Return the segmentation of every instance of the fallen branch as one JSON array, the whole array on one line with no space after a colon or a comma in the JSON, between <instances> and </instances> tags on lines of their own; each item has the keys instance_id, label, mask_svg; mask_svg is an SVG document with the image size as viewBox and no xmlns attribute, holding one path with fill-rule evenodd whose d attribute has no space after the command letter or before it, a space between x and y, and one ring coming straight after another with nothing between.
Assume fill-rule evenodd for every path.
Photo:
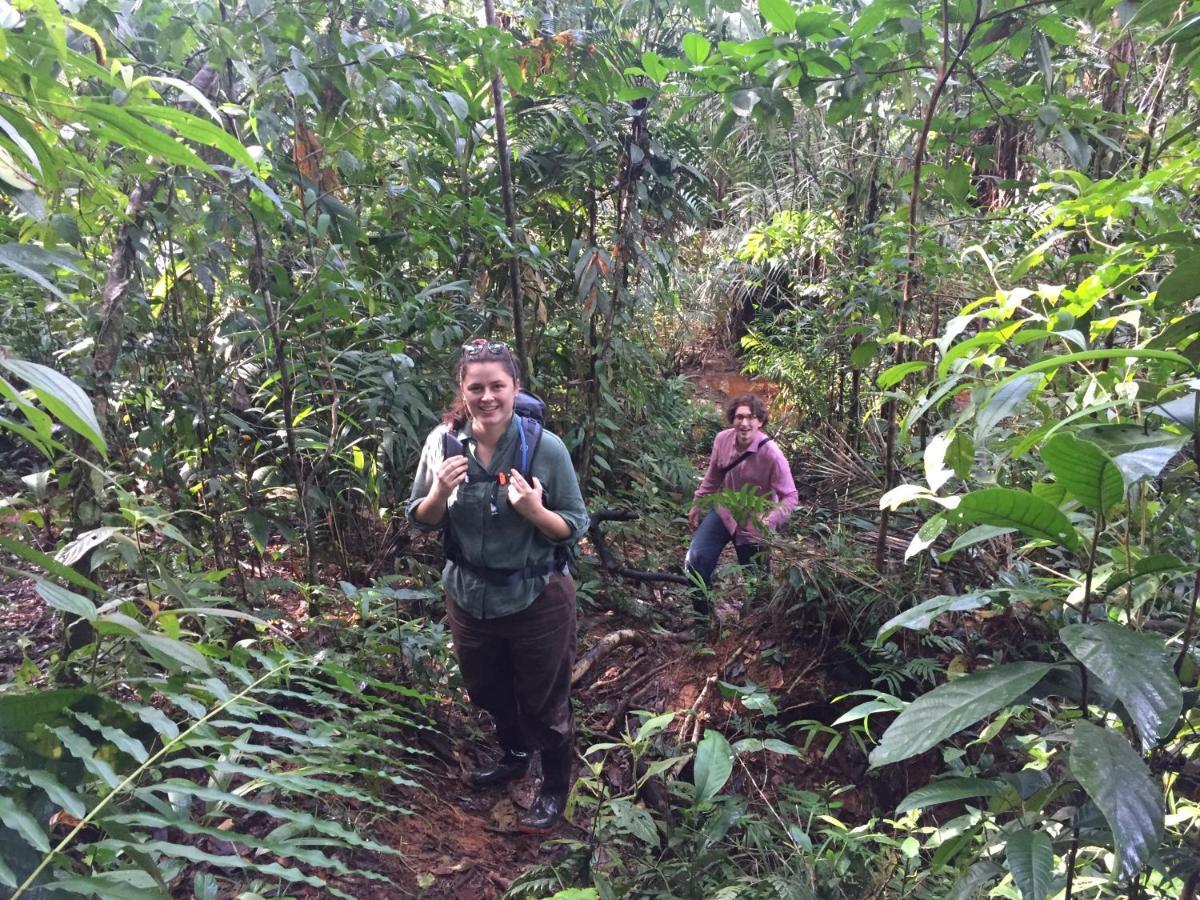
<instances>
[{"instance_id":1,"label":"fallen branch","mask_svg":"<svg viewBox=\"0 0 1200 900\"><path fill-rule=\"evenodd\" d=\"M685 575L666 572L652 572L633 569L625 566L615 557L608 545L606 539L599 526L606 521L634 521L641 517L637 513L623 510L601 509L591 514L591 522L588 534L591 542L598 554L601 568L607 574L641 582L663 582L691 586L693 581Z\"/></svg>"},{"instance_id":2,"label":"fallen branch","mask_svg":"<svg viewBox=\"0 0 1200 900\"><path fill-rule=\"evenodd\" d=\"M644 637L640 632L630 629L622 629L608 634L587 651L576 663L572 670L572 686L577 688L582 681L593 669L598 662L618 647L627 644L641 645L644 641Z\"/></svg>"},{"instance_id":3,"label":"fallen branch","mask_svg":"<svg viewBox=\"0 0 1200 900\"><path fill-rule=\"evenodd\" d=\"M719 679L714 675L708 678L689 710L684 714L679 733L680 741L687 741L689 723L693 724L691 741L696 742L699 737L702 707L712 687Z\"/></svg>"}]
</instances>

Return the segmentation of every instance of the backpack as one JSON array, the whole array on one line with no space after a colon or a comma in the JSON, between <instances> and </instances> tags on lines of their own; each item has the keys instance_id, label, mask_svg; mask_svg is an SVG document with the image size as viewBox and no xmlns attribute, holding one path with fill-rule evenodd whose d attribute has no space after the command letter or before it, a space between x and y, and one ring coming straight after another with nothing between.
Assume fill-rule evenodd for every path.
<instances>
[{"instance_id":1,"label":"backpack","mask_svg":"<svg viewBox=\"0 0 1200 900\"><path fill-rule=\"evenodd\" d=\"M490 584L503 586L522 580L532 579L560 570L570 562L570 550L556 545L554 562L513 568L503 568L479 566L465 560L450 527L450 521L448 513L445 526L442 530L443 547L446 558ZM518 427L518 444L514 451L513 466L527 481L531 481L532 466L542 439L546 407L544 401L534 394L521 388L513 405ZM465 455L466 451L462 443L452 431L448 430L443 437L444 456ZM468 474L468 482L493 481L492 476ZM502 472L495 476L500 487L507 484L506 475Z\"/></svg>"}]
</instances>

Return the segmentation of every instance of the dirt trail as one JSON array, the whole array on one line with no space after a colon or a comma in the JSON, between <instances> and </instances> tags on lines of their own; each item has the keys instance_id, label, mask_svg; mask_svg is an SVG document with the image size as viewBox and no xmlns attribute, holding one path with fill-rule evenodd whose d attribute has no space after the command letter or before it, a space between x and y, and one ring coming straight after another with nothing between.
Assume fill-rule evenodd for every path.
<instances>
[{"instance_id":1,"label":"dirt trail","mask_svg":"<svg viewBox=\"0 0 1200 900\"><path fill-rule=\"evenodd\" d=\"M521 872L565 852L561 841L589 842L592 809L578 806L572 819L539 836L514 831L515 816L531 801L536 785L536 766L525 780L502 790L472 791L462 779L467 767L483 760L487 752L476 738L486 724L472 712L456 707L443 725L454 748L439 759L426 784L405 800L416 815L382 823L376 838L400 850L404 857L389 861L389 873L405 893L430 898L497 898ZM783 647L769 635L777 631L764 614L736 621L736 604L726 604L726 633L709 647L669 636L618 648L597 667L594 681L575 693L579 734L576 747L581 753L593 742L619 739L620 732L637 726L631 710L686 711L694 707L708 680L713 677L739 684L751 681L768 689L782 708L812 708L834 692L800 647ZM832 770L821 757L819 741L808 759L771 760L773 782L816 787L834 778L849 779L853 773ZM716 690L710 690L697 710L705 726L731 733L734 717L746 715L736 700L724 700ZM581 652L621 624L610 614L601 614L582 625ZM604 772L613 796L627 791L632 779L619 753ZM684 747L695 733L690 719L685 733L673 724L670 738ZM375 887L360 897L397 896Z\"/></svg>"},{"instance_id":2,"label":"dirt trail","mask_svg":"<svg viewBox=\"0 0 1200 900\"><path fill-rule=\"evenodd\" d=\"M777 385L767 380L749 377L744 374L738 361L727 351L722 350L708 352L702 359L700 368L685 371L696 387L697 395L721 403L738 394L751 393L759 397L769 404L779 390Z\"/></svg>"}]
</instances>

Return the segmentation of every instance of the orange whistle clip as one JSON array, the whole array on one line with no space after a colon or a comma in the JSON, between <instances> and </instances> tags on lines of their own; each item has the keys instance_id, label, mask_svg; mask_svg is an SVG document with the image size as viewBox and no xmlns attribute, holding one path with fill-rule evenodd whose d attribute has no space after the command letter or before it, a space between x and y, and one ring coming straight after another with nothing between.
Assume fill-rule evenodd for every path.
<instances>
[{"instance_id":1,"label":"orange whistle clip","mask_svg":"<svg viewBox=\"0 0 1200 900\"><path fill-rule=\"evenodd\" d=\"M497 475L498 482L500 486L507 486L508 479L505 473L502 472Z\"/></svg>"}]
</instances>

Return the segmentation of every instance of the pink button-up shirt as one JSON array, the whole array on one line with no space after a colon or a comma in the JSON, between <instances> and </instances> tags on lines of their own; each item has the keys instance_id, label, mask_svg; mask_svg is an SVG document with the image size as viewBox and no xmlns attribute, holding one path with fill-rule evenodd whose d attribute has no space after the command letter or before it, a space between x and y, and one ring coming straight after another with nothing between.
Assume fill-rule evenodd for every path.
<instances>
[{"instance_id":1,"label":"pink button-up shirt","mask_svg":"<svg viewBox=\"0 0 1200 900\"><path fill-rule=\"evenodd\" d=\"M798 495L788 462L776 444L763 434L759 435L751 446L749 456L720 478L720 469L734 461L742 452L736 445L736 429L730 428L718 433L714 442L707 471L694 496L699 498L725 490L735 491L747 484L755 485L759 494L769 498L777 504L767 517L766 524L772 530L777 530L790 515L798 501ZM757 529L750 523L740 529L729 510L719 506L717 512L737 544L759 543L762 539Z\"/></svg>"}]
</instances>

